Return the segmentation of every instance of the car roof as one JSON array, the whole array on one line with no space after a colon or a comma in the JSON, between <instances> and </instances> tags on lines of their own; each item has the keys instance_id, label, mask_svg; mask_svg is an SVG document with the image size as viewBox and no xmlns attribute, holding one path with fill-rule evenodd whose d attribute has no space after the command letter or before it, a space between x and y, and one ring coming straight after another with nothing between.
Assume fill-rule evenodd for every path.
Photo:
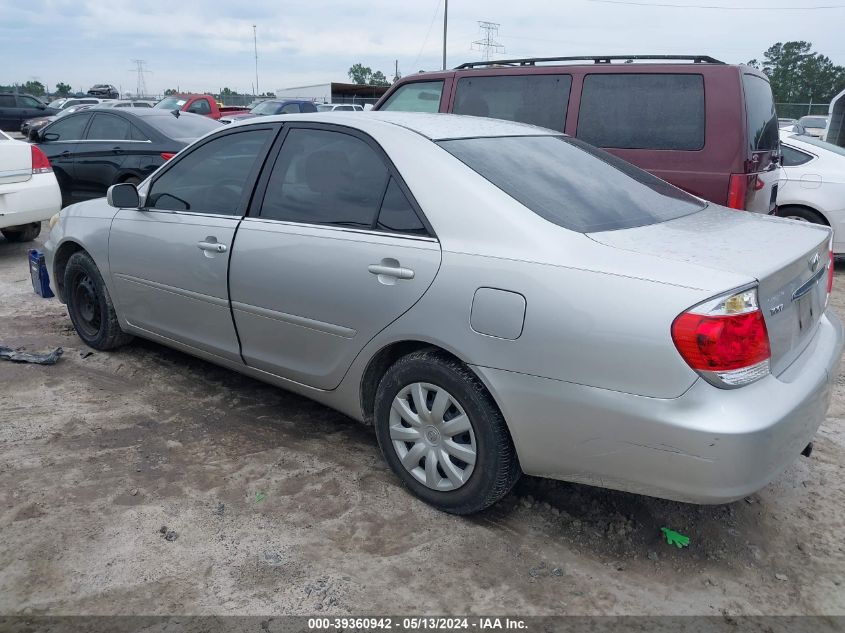
<instances>
[{"instance_id":1,"label":"car roof","mask_svg":"<svg viewBox=\"0 0 845 633\"><path fill-rule=\"evenodd\" d=\"M277 115L244 121L237 125L265 124L269 121L292 122L296 121L320 123L332 123L354 127L359 127L367 122L401 127L414 132L434 141L463 138L514 136L562 136L562 133L531 125L489 118L451 114L373 111L353 114L341 111L322 112L318 117L312 114L299 114Z\"/></svg>"}]
</instances>

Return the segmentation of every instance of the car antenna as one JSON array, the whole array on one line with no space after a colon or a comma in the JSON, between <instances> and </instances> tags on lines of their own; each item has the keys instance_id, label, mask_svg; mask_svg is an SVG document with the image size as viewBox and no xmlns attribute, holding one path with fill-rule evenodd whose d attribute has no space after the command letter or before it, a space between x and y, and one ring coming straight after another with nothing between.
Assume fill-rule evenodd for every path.
<instances>
[{"instance_id":1,"label":"car antenna","mask_svg":"<svg viewBox=\"0 0 845 633\"><path fill-rule=\"evenodd\" d=\"M171 115L172 114L178 119L180 115L180 111L179 109L175 109L171 111Z\"/></svg>"}]
</instances>

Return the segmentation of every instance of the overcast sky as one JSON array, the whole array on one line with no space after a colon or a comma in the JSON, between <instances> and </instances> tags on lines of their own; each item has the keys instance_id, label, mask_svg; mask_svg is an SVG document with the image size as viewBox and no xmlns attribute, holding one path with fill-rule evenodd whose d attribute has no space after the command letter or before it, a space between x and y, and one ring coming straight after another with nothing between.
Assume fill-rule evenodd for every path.
<instances>
[{"instance_id":1,"label":"overcast sky","mask_svg":"<svg viewBox=\"0 0 845 633\"><path fill-rule=\"evenodd\" d=\"M112 83L126 92L136 90L133 58L146 60L146 86L152 94L168 88L216 92L223 86L249 93L254 80L252 25L257 24L260 91L347 79L347 69L358 61L391 77L396 59L403 76L424 69L438 69L441 64L443 0L311 0L305 1L163 0L0 0L0 85L37 79L53 88L60 81L71 84L75 90L85 90L95 83ZM707 54L729 62L742 62L761 57L764 50L776 41L807 40L836 63L845 65L845 0L628 0L645 4L673 4L683 8L621 4L588 0L541 1L537 0L451 0L449 10L448 66L482 58L482 53L471 48L471 41L481 39L478 20L500 23L497 40L506 50L493 58L594 54ZM766 10L695 9L691 5L759 7ZM831 10L809 10L807 6L842 6Z\"/></svg>"}]
</instances>

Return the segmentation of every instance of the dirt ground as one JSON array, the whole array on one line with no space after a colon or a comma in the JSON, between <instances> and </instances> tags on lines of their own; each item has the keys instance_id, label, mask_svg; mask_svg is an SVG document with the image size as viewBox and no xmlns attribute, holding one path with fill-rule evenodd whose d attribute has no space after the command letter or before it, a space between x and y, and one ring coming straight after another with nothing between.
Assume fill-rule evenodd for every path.
<instances>
[{"instance_id":1,"label":"dirt ground","mask_svg":"<svg viewBox=\"0 0 845 633\"><path fill-rule=\"evenodd\" d=\"M91 353L75 335L63 304L33 295L25 257L26 247L0 240L0 345L37 351L63 346L64 357L51 367L0 362L0 614L486 614L726 614L845 614L845 468L845 381L840 374L830 412L816 439L812 458L802 458L759 494L731 505L700 507L566 483L524 478L512 494L492 509L468 519L441 514L411 497L387 470L371 430L322 406L164 347L141 341L113 353ZM690 536L690 547L681 551L660 541L663 525ZM840 267L833 302L840 315L845 316L845 267Z\"/></svg>"}]
</instances>

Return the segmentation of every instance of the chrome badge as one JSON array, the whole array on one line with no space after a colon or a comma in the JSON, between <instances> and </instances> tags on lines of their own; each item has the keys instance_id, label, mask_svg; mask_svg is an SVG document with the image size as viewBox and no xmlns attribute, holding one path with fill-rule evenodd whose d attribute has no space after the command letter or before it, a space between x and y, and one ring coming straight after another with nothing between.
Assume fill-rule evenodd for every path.
<instances>
[{"instance_id":1,"label":"chrome badge","mask_svg":"<svg viewBox=\"0 0 845 633\"><path fill-rule=\"evenodd\" d=\"M784 305L782 303L770 308L770 315L775 315L779 313L784 309Z\"/></svg>"}]
</instances>

